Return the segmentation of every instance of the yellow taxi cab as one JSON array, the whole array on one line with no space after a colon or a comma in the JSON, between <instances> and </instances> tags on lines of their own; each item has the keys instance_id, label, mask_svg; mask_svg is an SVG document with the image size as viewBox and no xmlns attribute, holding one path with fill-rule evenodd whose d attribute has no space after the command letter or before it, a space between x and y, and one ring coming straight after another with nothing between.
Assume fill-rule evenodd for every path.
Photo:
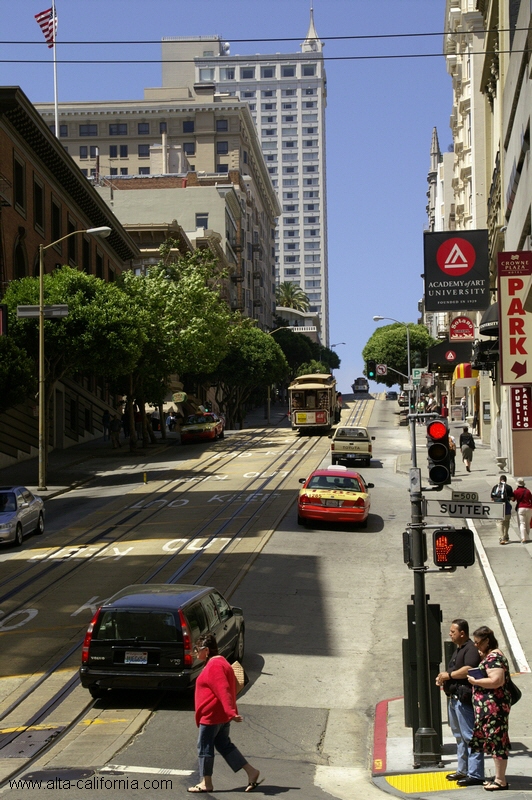
<instances>
[{"instance_id":1,"label":"yellow taxi cab","mask_svg":"<svg viewBox=\"0 0 532 800\"><path fill-rule=\"evenodd\" d=\"M342 466L329 466L328 468L315 470L308 478L299 480L303 485L299 493L298 502L298 524L305 525L314 522L344 522L366 527L371 504L368 489L373 488L374 483L367 483L359 473Z\"/></svg>"},{"instance_id":2,"label":"yellow taxi cab","mask_svg":"<svg viewBox=\"0 0 532 800\"><path fill-rule=\"evenodd\" d=\"M182 443L220 439L224 438L225 421L223 417L212 412L199 412L188 416L185 420L181 428L181 439Z\"/></svg>"}]
</instances>

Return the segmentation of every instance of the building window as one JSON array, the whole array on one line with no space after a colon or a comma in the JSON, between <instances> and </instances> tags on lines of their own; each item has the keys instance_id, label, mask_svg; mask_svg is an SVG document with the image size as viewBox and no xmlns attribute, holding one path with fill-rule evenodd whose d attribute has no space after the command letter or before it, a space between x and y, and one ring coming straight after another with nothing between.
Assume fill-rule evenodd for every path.
<instances>
[{"instance_id":1,"label":"building window","mask_svg":"<svg viewBox=\"0 0 532 800\"><path fill-rule=\"evenodd\" d=\"M88 169L84 168L83 169L82 167L81 172L85 177L88 177Z\"/></svg>"},{"instance_id":2,"label":"building window","mask_svg":"<svg viewBox=\"0 0 532 800\"><path fill-rule=\"evenodd\" d=\"M313 173L318 171L318 167L315 165L304 165L302 170L306 173Z\"/></svg>"},{"instance_id":3,"label":"building window","mask_svg":"<svg viewBox=\"0 0 532 800\"><path fill-rule=\"evenodd\" d=\"M217 173L228 173L229 169L229 165L227 164L218 164L217 167Z\"/></svg>"},{"instance_id":4,"label":"building window","mask_svg":"<svg viewBox=\"0 0 532 800\"><path fill-rule=\"evenodd\" d=\"M255 77L255 68L251 67L244 67L240 69L240 78L243 80L254 79Z\"/></svg>"},{"instance_id":5,"label":"building window","mask_svg":"<svg viewBox=\"0 0 532 800\"><path fill-rule=\"evenodd\" d=\"M195 214L196 224L196 228L208 228L208 213L203 212L199 212Z\"/></svg>"},{"instance_id":6,"label":"building window","mask_svg":"<svg viewBox=\"0 0 532 800\"><path fill-rule=\"evenodd\" d=\"M102 255L100 255L97 251L96 256L96 277L103 279L104 277L104 264Z\"/></svg>"},{"instance_id":7,"label":"building window","mask_svg":"<svg viewBox=\"0 0 532 800\"><path fill-rule=\"evenodd\" d=\"M205 50L207 51L203 51L203 57L210 58L210 57L214 57L214 51L212 50Z\"/></svg>"},{"instance_id":8,"label":"building window","mask_svg":"<svg viewBox=\"0 0 532 800\"><path fill-rule=\"evenodd\" d=\"M305 238L309 238L317 236L319 236L319 229L305 229L304 234Z\"/></svg>"},{"instance_id":9,"label":"building window","mask_svg":"<svg viewBox=\"0 0 532 800\"><path fill-rule=\"evenodd\" d=\"M320 262L321 258L320 254L305 254L304 259L305 263L311 263Z\"/></svg>"},{"instance_id":10,"label":"building window","mask_svg":"<svg viewBox=\"0 0 532 800\"><path fill-rule=\"evenodd\" d=\"M268 167L268 170L269 174L273 175L277 174L277 167Z\"/></svg>"},{"instance_id":11,"label":"building window","mask_svg":"<svg viewBox=\"0 0 532 800\"><path fill-rule=\"evenodd\" d=\"M150 131L150 126L148 122L141 122L143 123L138 123L137 127L137 131L138 135L149 135Z\"/></svg>"},{"instance_id":12,"label":"building window","mask_svg":"<svg viewBox=\"0 0 532 800\"><path fill-rule=\"evenodd\" d=\"M216 120L216 131L219 132L227 132L228 130L228 120L224 119L220 119Z\"/></svg>"},{"instance_id":13,"label":"building window","mask_svg":"<svg viewBox=\"0 0 532 800\"><path fill-rule=\"evenodd\" d=\"M291 200L293 199L297 200L298 198L298 192L290 191L288 192L283 192L283 199L287 199Z\"/></svg>"},{"instance_id":14,"label":"building window","mask_svg":"<svg viewBox=\"0 0 532 800\"><path fill-rule=\"evenodd\" d=\"M295 141L283 141L282 144L283 148L293 148L297 146L297 142Z\"/></svg>"},{"instance_id":15,"label":"building window","mask_svg":"<svg viewBox=\"0 0 532 800\"><path fill-rule=\"evenodd\" d=\"M199 78L200 82L213 81L214 79L214 68L199 68Z\"/></svg>"},{"instance_id":16,"label":"building window","mask_svg":"<svg viewBox=\"0 0 532 800\"><path fill-rule=\"evenodd\" d=\"M116 123L112 124L109 124L109 136L115 136L119 135L122 136L127 135L128 132L127 127L127 123Z\"/></svg>"},{"instance_id":17,"label":"building window","mask_svg":"<svg viewBox=\"0 0 532 800\"><path fill-rule=\"evenodd\" d=\"M79 124L79 136L98 136L98 128L97 124Z\"/></svg>"},{"instance_id":18,"label":"building window","mask_svg":"<svg viewBox=\"0 0 532 800\"><path fill-rule=\"evenodd\" d=\"M195 142L184 142L182 145L183 150L184 154L188 156L192 156L195 155Z\"/></svg>"},{"instance_id":19,"label":"building window","mask_svg":"<svg viewBox=\"0 0 532 800\"><path fill-rule=\"evenodd\" d=\"M304 204L304 211L306 212L319 211L319 205L314 203L310 204ZM309 218L311 217L305 219L309 221L312 219L316 220L317 222L317 218Z\"/></svg>"},{"instance_id":20,"label":"building window","mask_svg":"<svg viewBox=\"0 0 532 800\"><path fill-rule=\"evenodd\" d=\"M320 242L318 241L311 241L309 242L305 242L304 247L305 251L312 250L319 250L321 246Z\"/></svg>"},{"instance_id":21,"label":"building window","mask_svg":"<svg viewBox=\"0 0 532 800\"><path fill-rule=\"evenodd\" d=\"M309 96L310 95L316 95L317 93L317 89L315 88L306 88L305 91L305 95Z\"/></svg>"},{"instance_id":22,"label":"building window","mask_svg":"<svg viewBox=\"0 0 532 800\"><path fill-rule=\"evenodd\" d=\"M298 268L286 268L285 271L285 275L290 276L299 276L300 274L300 269Z\"/></svg>"},{"instance_id":23,"label":"building window","mask_svg":"<svg viewBox=\"0 0 532 800\"><path fill-rule=\"evenodd\" d=\"M44 190L42 185L35 180L34 179L33 194L33 208L34 206L33 214L35 226L44 232Z\"/></svg>"},{"instance_id":24,"label":"building window","mask_svg":"<svg viewBox=\"0 0 532 800\"><path fill-rule=\"evenodd\" d=\"M305 191L304 194L304 199L320 198L319 197L319 192L317 191Z\"/></svg>"},{"instance_id":25,"label":"building window","mask_svg":"<svg viewBox=\"0 0 532 800\"><path fill-rule=\"evenodd\" d=\"M68 135L68 125L66 124L61 124L59 125L60 137L67 137ZM52 123L49 127L50 131L55 135L55 123Z\"/></svg>"},{"instance_id":26,"label":"building window","mask_svg":"<svg viewBox=\"0 0 532 800\"><path fill-rule=\"evenodd\" d=\"M88 158L88 147L86 146L80 146L79 149L79 157L82 161L83 160Z\"/></svg>"},{"instance_id":27,"label":"building window","mask_svg":"<svg viewBox=\"0 0 532 800\"><path fill-rule=\"evenodd\" d=\"M243 163L246 164L248 163L248 153L245 149L243 152Z\"/></svg>"},{"instance_id":28,"label":"building window","mask_svg":"<svg viewBox=\"0 0 532 800\"><path fill-rule=\"evenodd\" d=\"M261 92L261 96L266 98L275 96L273 90L262 90Z\"/></svg>"},{"instance_id":29,"label":"building window","mask_svg":"<svg viewBox=\"0 0 532 800\"><path fill-rule=\"evenodd\" d=\"M285 230L284 233L284 238L299 238L299 231L297 230Z\"/></svg>"},{"instance_id":30,"label":"building window","mask_svg":"<svg viewBox=\"0 0 532 800\"><path fill-rule=\"evenodd\" d=\"M264 79L270 79L275 78L275 67L271 66L267 67L262 67L261 70L261 77Z\"/></svg>"},{"instance_id":31,"label":"building window","mask_svg":"<svg viewBox=\"0 0 532 800\"><path fill-rule=\"evenodd\" d=\"M128 176L128 168L124 167L120 168L120 175Z\"/></svg>"},{"instance_id":32,"label":"building window","mask_svg":"<svg viewBox=\"0 0 532 800\"><path fill-rule=\"evenodd\" d=\"M320 267L306 267L305 270L305 276L310 275L308 276L315 275L320 275L321 270ZM308 257L309 256L305 256L305 261ZM312 256L313 259L316 256Z\"/></svg>"},{"instance_id":33,"label":"building window","mask_svg":"<svg viewBox=\"0 0 532 800\"><path fill-rule=\"evenodd\" d=\"M82 267L84 271L89 275L91 271L91 252L90 241L86 237L82 237Z\"/></svg>"},{"instance_id":34,"label":"building window","mask_svg":"<svg viewBox=\"0 0 532 800\"><path fill-rule=\"evenodd\" d=\"M241 92L241 97L246 98L254 98L256 94L256 92L254 91L243 91L245 92Z\"/></svg>"},{"instance_id":35,"label":"building window","mask_svg":"<svg viewBox=\"0 0 532 800\"><path fill-rule=\"evenodd\" d=\"M315 224L318 222L318 218L313 216L314 217L305 217L304 220L305 224Z\"/></svg>"},{"instance_id":36,"label":"building window","mask_svg":"<svg viewBox=\"0 0 532 800\"><path fill-rule=\"evenodd\" d=\"M167 132L167 123L163 121L159 123L159 133L162 134Z\"/></svg>"},{"instance_id":37,"label":"building window","mask_svg":"<svg viewBox=\"0 0 532 800\"><path fill-rule=\"evenodd\" d=\"M139 144L138 147L138 157L141 158L149 158L150 154L150 145L148 144Z\"/></svg>"},{"instance_id":38,"label":"building window","mask_svg":"<svg viewBox=\"0 0 532 800\"><path fill-rule=\"evenodd\" d=\"M141 175L149 175L150 173L150 167L145 167L139 167L138 174Z\"/></svg>"},{"instance_id":39,"label":"building window","mask_svg":"<svg viewBox=\"0 0 532 800\"><path fill-rule=\"evenodd\" d=\"M303 134L305 135L309 135L316 134L317 132L317 128L315 127L303 127Z\"/></svg>"},{"instance_id":40,"label":"building window","mask_svg":"<svg viewBox=\"0 0 532 800\"><path fill-rule=\"evenodd\" d=\"M283 174L297 174L298 172L298 167L296 166L291 166L289 167L283 167Z\"/></svg>"},{"instance_id":41,"label":"building window","mask_svg":"<svg viewBox=\"0 0 532 800\"><path fill-rule=\"evenodd\" d=\"M304 178L302 183L306 186L318 185L320 179L316 178Z\"/></svg>"},{"instance_id":42,"label":"building window","mask_svg":"<svg viewBox=\"0 0 532 800\"><path fill-rule=\"evenodd\" d=\"M216 150L217 154L228 154L229 150L228 142L226 141L217 141L216 146Z\"/></svg>"},{"instance_id":43,"label":"building window","mask_svg":"<svg viewBox=\"0 0 532 800\"><path fill-rule=\"evenodd\" d=\"M282 96L285 97L290 97L295 95L296 93L295 89L286 89L282 90Z\"/></svg>"},{"instance_id":44,"label":"building window","mask_svg":"<svg viewBox=\"0 0 532 800\"><path fill-rule=\"evenodd\" d=\"M290 123L297 122L297 118L293 115L283 115L282 120L283 123Z\"/></svg>"},{"instance_id":45,"label":"building window","mask_svg":"<svg viewBox=\"0 0 532 800\"><path fill-rule=\"evenodd\" d=\"M187 120L182 122L182 129L183 133L194 133L195 129L195 124L194 120Z\"/></svg>"},{"instance_id":46,"label":"building window","mask_svg":"<svg viewBox=\"0 0 532 800\"><path fill-rule=\"evenodd\" d=\"M287 128L282 128L282 135L285 136L296 136L297 134L297 128L295 127L291 127Z\"/></svg>"},{"instance_id":47,"label":"building window","mask_svg":"<svg viewBox=\"0 0 532 800\"><path fill-rule=\"evenodd\" d=\"M303 140L303 146L306 147L315 147L319 146L317 140L309 139L311 140ZM311 157L310 155L309 158Z\"/></svg>"},{"instance_id":48,"label":"building window","mask_svg":"<svg viewBox=\"0 0 532 800\"><path fill-rule=\"evenodd\" d=\"M67 247L68 261L77 264L77 238L74 234L67 239ZM76 230L76 224L72 220L68 219L67 224L67 234L73 234Z\"/></svg>"},{"instance_id":49,"label":"building window","mask_svg":"<svg viewBox=\"0 0 532 800\"><path fill-rule=\"evenodd\" d=\"M96 169L91 167L90 172L91 177L95 177L96 175Z\"/></svg>"},{"instance_id":50,"label":"building window","mask_svg":"<svg viewBox=\"0 0 532 800\"><path fill-rule=\"evenodd\" d=\"M294 204L285 204L283 207L283 211L286 212L297 212L298 210L298 206Z\"/></svg>"},{"instance_id":51,"label":"building window","mask_svg":"<svg viewBox=\"0 0 532 800\"><path fill-rule=\"evenodd\" d=\"M281 66L281 76L284 78L291 78L295 77L296 73L296 71L295 66L291 66L285 65L287 66Z\"/></svg>"},{"instance_id":52,"label":"building window","mask_svg":"<svg viewBox=\"0 0 532 800\"><path fill-rule=\"evenodd\" d=\"M119 148L119 152L120 158L127 158L128 156L128 146L126 145L120 145Z\"/></svg>"},{"instance_id":53,"label":"building window","mask_svg":"<svg viewBox=\"0 0 532 800\"><path fill-rule=\"evenodd\" d=\"M298 218L296 217L285 217L284 220L284 224L287 225L293 225L298 224Z\"/></svg>"},{"instance_id":54,"label":"building window","mask_svg":"<svg viewBox=\"0 0 532 800\"><path fill-rule=\"evenodd\" d=\"M316 75L316 65L312 64L313 65L303 65L302 71L304 77L311 77Z\"/></svg>"},{"instance_id":55,"label":"building window","mask_svg":"<svg viewBox=\"0 0 532 800\"><path fill-rule=\"evenodd\" d=\"M231 81L235 79L235 70L232 66L231 68L221 68L220 71L220 80L224 81L225 80L231 80Z\"/></svg>"},{"instance_id":56,"label":"building window","mask_svg":"<svg viewBox=\"0 0 532 800\"><path fill-rule=\"evenodd\" d=\"M61 227L61 209L59 205L52 199L51 210L51 238L53 242L61 238L62 234Z\"/></svg>"},{"instance_id":57,"label":"building window","mask_svg":"<svg viewBox=\"0 0 532 800\"><path fill-rule=\"evenodd\" d=\"M289 243L284 243L284 249L285 251L294 250L299 250L299 243L295 242L287 242Z\"/></svg>"},{"instance_id":58,"label":"building window","mask_svg":"<svg viewBox=\"0 0 532 800\"><path fill-rule=\"evenodd\" d=\"M14 203L19 209L25 211L26 205L25 176L25 164L16 157L14 157L13 174Z\"/></svg>"},{"instance_id":59,"label":"building window","mask_svg":"<svg viewBox=\"0 0 532 800\"><path fill-rule=\"evenodd\" d=\"M110 175L112 176L116 176L118 173L118 168L114 167L111 167L110 170Z\"/></svg>"},{"instance_id":60,"label":"building window","mask_svg":"<svg viewBox=\"0 0 532 800\"><path fill-rule=\"evenodd\" d=\"M275 128L270 128L268 129L263 129L262 132L262 136L267 136L269 137L278 135Z\"/></svg>"}]
</instances>

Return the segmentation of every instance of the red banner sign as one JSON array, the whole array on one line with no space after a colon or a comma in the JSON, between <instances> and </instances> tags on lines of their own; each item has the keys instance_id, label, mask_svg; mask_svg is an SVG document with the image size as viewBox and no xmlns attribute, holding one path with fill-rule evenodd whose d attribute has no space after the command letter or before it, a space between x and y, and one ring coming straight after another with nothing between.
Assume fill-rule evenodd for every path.
<instances>
[{"instance_id":1,"label":"red banner sign","mask_svg":"<svg viewBox=\"0 0 532 800\"><path fill-rule=\"evenodd\" d=\"M452 320L449 330L449 339L452 341L472 341L475 337L475 328L472 320L464 316L459 316Z\"/></svg>"}]
</instances>

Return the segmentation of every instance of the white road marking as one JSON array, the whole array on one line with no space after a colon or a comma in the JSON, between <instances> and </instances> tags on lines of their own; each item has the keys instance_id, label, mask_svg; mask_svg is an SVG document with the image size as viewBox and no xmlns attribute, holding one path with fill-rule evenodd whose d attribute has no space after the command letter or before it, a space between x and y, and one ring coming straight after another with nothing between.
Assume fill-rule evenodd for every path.
<instances>
[{"instance_id":1,"label":"white road marking","mask_svg":"<svg viewBox=\"0 0 532 800\"><path fill-rule=\"evenodd\" d=\"M108 764L97 771L101 773L108 772L125 772L147 774L168 775L189 776L195 773L193 770L182 770L146 767L137 766L113 765Z\"/></svg>"}]
</instances>

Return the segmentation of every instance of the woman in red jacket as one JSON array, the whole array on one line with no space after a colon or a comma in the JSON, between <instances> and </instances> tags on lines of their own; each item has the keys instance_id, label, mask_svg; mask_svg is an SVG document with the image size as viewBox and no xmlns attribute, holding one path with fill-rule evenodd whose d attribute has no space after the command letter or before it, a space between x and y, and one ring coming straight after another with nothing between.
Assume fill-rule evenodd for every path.
<instances>
[{"instance_id":1,"label":"woman in red jacket","mask_svg":"<svg viewBox=\"0 0 532 800\"><path fill-rule=\"evenodd\" d=\"M214 764L215 748L223 757L234 772L244 769L248 777L248 784L245 791L250 793L261 783L259 770L250 765L229 738L230 721L241 722L243 718L238 713L236 702L236 680L232 667L224 657L219 654L214 634L207 634L200 637L195 648L196 657L206 665L197 679L195 689L195 715L196 723L199 728L198 747L200 783L188 789L189 793L204 793L213 791L212 777Z\"/></svg>"}]
</instances>

